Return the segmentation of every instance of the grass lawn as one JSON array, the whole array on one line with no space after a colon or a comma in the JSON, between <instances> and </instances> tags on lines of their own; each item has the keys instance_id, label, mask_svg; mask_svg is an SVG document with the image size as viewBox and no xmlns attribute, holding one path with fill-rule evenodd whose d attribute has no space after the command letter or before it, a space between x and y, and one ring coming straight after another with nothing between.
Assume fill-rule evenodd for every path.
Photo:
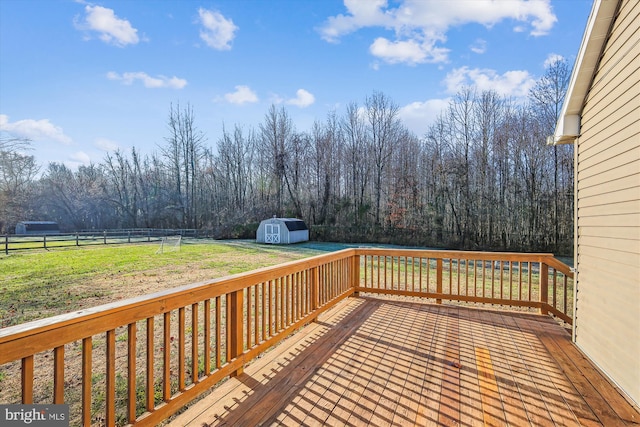
<instances>
[{"instance_id":1,"label":"grass lawn","mask_svg":"<svg viewBox=\"0 0 640 427\"><path fill-rule=\"evenodd\" d=\"M30 321L178 286L251 270L315 255L326 252L327 248L320 249L303 245L281 246L260 245L249 241L209 242L185 240L179 251L167 251L158 254L159 243L86 246L13 252L8 255L0 255L0 328Z\"/></svg>"}]
</instances>

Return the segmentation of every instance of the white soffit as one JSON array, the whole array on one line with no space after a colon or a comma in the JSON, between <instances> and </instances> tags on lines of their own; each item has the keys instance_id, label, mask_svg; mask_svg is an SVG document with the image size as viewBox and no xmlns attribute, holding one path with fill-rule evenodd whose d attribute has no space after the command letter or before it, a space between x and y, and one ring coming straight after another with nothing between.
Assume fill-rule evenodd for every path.
<instances>
[{"instance_id":1,"label":"white soffit","mask_svg":"<svg viewBox=\"0 0 640 427\"><path fill-rule=\"evenodd\" d=\"M601 54L618 7L619 0L595 0L591 12L574 66L565 98L553 137L553 144L572 143L580 134L580 118L586 97L591 85Z\"/></svg>"}]
</instances>

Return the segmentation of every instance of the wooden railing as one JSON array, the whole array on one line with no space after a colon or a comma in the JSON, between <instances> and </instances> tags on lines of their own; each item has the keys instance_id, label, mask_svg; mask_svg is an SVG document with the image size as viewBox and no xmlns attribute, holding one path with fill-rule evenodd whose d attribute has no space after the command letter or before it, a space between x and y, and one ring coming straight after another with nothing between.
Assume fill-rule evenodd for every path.
<instances>
[{"instance_id":1,"label":"wooden railing","mask_svg":"<svg viewBox=\"0 0 640 427\"><path fill-rule=\"evenodd\" d=\"M438 251L375 249L358 249L356 253L361 258L360 267L361 280L355 291L432 298L438 303L444 300L537 308L544 314L550 313L567 323L572 324L573 300L573 273L569 267L548 254L497 253L457 251Z\"/></svg>"},{"instance_id":2,"label":"wooden railing","mask_svg":"<svg viewBox=\"0 0 640 427\"><path fill-rule=\"evenodd\" d=\"M567 322L571 322L573 276L568 267L546 254L513 254L375 249L348 249L342 251L175 289L11 327L0 330L0 403L70 403L72 425L155 425L227 376L239 375L246 363L342 299L356 293L392 294L431 298L437 303L448 300L530 307L553 314Z\"/></svg>"}]
</instances>

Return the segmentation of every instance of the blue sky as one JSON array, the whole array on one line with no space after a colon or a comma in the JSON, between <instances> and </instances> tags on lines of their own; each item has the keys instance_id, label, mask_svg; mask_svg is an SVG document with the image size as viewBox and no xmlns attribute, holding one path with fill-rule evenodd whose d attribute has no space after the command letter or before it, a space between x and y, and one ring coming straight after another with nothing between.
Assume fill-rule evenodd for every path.
<instances>
[{"instance_id":1,"label":"blue sky","mask_svg":"<svg viewBox=\"0 0 640 427\"><path fill-rule=\"evenodd\" d=\"M332 110L341 115L349 102L362 103L376 90L390 97L401 108L400 114L407 127L420 136L451 98L462 86L475 86L478 90L491 89L517 100L525 96L535 80L545 72L545 62L559 55L573 65L591 7L591 0L389 0L291 0L145 1L0 0L0 131L3 137L31 138L36 160L44 166L53 160L71 166L101 162L108 151L119 149L128 152L133 145L146 155L158 150L168 136L167 119L171 103L192 106L197 125L212 147L220 137L223 125L231 131L234 125L259 126L271 104L285 107L298 131L309 131L315 120L323 121Z\"/></svg>"}]
</instances>

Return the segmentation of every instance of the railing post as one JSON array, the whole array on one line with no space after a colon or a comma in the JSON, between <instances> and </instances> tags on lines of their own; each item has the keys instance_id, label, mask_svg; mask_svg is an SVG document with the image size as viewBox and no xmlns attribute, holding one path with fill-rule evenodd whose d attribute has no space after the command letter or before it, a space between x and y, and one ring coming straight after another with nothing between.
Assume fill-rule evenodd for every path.
<instances>
[{"instance_id":1,"label":"railing post","mask_svg":"<svg viewBox=\"0 0 640 427\"><path fill-rule=\"evenodd\" d=\"M539 294L540 292L539 298L541 303L540 312L542 314L548 314L548 308L547 310L548 302L548 279L549 269L548 265L541 260L540 263Z\"/></svg>"},{"instance_id":2,"label":"railing post","mask_svg":"<svg viewBox=\"0 0 640 427\"><path fill-rule=\"evenodd\" d=\"M47 249L46 235L44 235L43 238L43 245L44 249Z\"/></svg>"},{"instance_id":3,"label":"railing post","mask_svg":"<svg viewBox=\"0 0 640 427\"><path fill-rule=\"evenodd\" d=\"M443 288L442 284L443 276L443 262L442 258L437 258L436 263L437 263L436 280L437 280L436 287L436 291L438 294L442 294L442 290ZM437 304L441 304L443 299L437 298L436 301Z\"/></svg>"},{"instance_id":4,"label":"railing post","mask_svg":"<svg viewBox=\"0 0 640 427\"><path fill-rule=\"evenodd\" d=\"M357 289L360 285L360 256L359 254L355 254L352 258L353 275L352 276L352 286L356 290L353 295L357 297L358 295L359 297L359 292Z\"/></svg>"},{"instance_id":5,"label":"railing post","mask_svg":"<svg viewBox=\"0 0 640 427\"><path fill-rule=\"evenodd\" d=\"M226 320L231 322L230 341L230 358L235 359L243 353L243 339L244 335L243 326L244 325L243 318L243 289L230 293L230 319ZM240 366L231 376L237 376L243 374L243 366Z\"/></svg>"}]
</instances>

